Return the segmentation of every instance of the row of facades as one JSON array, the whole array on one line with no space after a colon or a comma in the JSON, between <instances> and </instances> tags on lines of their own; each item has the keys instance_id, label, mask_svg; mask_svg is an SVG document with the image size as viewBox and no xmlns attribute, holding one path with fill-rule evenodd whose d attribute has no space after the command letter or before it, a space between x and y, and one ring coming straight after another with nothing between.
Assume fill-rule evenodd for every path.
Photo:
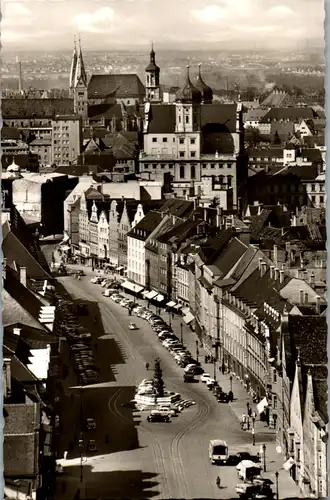
<instances>
[{"instance_id":1,"label":"row of facades","mask_svg":"<svg viewBox=\"0 0 330 500\"><path fill-rule=\"evenodd\" d=\"M325 248L302 249L301 245L288 241L281 247L273 245L261 249L258 245L251 243L251 218L243 222L235 216L224 216L220 208L200 208L196 202L179 199L144 201L113 200L105 206L97 198L95 189L91 188L79 199L80 209L78 217L79 247L77 254L94 263L111 264L120 271L125 271L127 279L143 288L142 292L156 291L158 295L158 304L164 307L170 303L173 310L183 310L184 319L216 357L222 367L231 372L260 400L266 396L268 404L264 414L269 425L276 429L277 440L287 458L292 458L292 475L306 495L314 493L317 497L327 496L327 473L327 356L324 347L327 341L324 291L326 278L325 261Z\"/></svg>"}]
</instances>

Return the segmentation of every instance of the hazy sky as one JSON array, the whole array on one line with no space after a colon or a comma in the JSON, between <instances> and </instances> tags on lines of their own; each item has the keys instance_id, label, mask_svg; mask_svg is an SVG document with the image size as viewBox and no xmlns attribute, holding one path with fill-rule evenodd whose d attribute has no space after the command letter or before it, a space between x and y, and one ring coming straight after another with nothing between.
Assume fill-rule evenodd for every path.
<instances>
[{"instance_id":1,"label":"hazy sky","mask_svg":"<svg viewBox=\"0 0 330 500\"><path fill-rule=\"evenodd\" d=\"M203 48L208 46L221 49L221 43L228 49L231 43L235 46L277 47L296 46L297 41L321 41L323 37L324 7L324 0L118 0L3 0L1 35L4 50L19 49L71 49L74 33L80 33L84 50L92 49L131 48L143 46L153 40L157 48L198 48L199 42Z\"/></svg>"}]
</instances>

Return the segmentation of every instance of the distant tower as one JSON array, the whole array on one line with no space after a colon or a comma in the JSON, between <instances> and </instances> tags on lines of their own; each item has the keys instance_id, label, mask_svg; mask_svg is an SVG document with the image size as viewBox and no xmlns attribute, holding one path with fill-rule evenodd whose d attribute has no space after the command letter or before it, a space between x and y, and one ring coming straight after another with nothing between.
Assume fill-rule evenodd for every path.
<instances>
[{"instance_id":1,"label":"distant tower","mask_svg":"<svg viewBox=\"0 0 330 500\"><path fill-rule=\"evenodd\" d=\"M77 58L76 41L74 36L74 47L72 59L70 72L69 87L70 95L73 95L73 93L75 78L77 63Z\"/></svg>"},{"instance_id":2,"label":"distant tower","mask_svg":"<svg viewBox=\"0 0 330 500\"><path fill-rule=\"evenodd\" d=\"M74 78L73 93L74 99L74 109L75 113L81 116L86 119L88 118L88 105L87 82L87 76L85 70L81 47L80 36L79 38L79 53L78 53L76 66Z\"/></svg>"},{"instance_id":3,"label":"distant tower","mask_svg":"<svg viewBox=\"0 0 330 500\"><path fill-rule=\"evenodd\" d=\"M160 93L160 68L156 65L155 58L155 53L153 47L153 43L151 47L150 57L150 61L145 71L146 73L146 100L153 102L160 102L161 98Z\"/></svg>"},{"instance_id":4,"label":"distant tower","mask_svg":"<svg viewBox=\"0 0 330 500\"><path fill-rule=\"evenodd\" d=\"M19 60L18 56L16 56L16 60L18 72L18 89L19 93L22 93L23 88L22 81L22 71L21 62Z\"/></svg>"}]
</instances>

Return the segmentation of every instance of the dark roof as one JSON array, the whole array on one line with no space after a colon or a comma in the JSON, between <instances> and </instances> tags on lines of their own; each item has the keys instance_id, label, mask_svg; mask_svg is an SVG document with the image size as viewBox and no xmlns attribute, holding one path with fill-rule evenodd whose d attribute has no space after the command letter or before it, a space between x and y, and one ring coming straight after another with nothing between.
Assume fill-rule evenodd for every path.
<instances>
[{"instance_id":1,"label":"dark roof","mask_svg":"<svg viewBox=\"0 0 330 500\"><path fill-rule=\"evenodd\" d=\"M160 213L153 210L150 210L145 216L132 230L127 233L126 235L140 240L145 241L156 228L162 220L162 216Z\"/></svg>"},{"instance_id":2,"label":"dark roof","mask_svg":"<svg viewBox=\"0 0 330 500\"><path fill-rule=\"evenodd\" d=\"M315 408L323 419L325 423L328 423L328 379L326 375L324 378L318 378L314 375L312 379L313 383L314 400Z\"/></svg>"},{"instance_id":3,"label":"dark roof","mask_svg":"<svg viewBox=\"0 0 330 500\"><path fill-rule=\"evenodd\" d=\"M36 430L40 424L40 412L39 405L35 404L5 404L6 415L4 429L4 445L3 449L4 467L4 476L14 476L18 477L38 474L38 436Z\"/></svg>"},{"instance_id":4,"label":"dark roof","mask_svg":"<svg viewBox=\"0 0 330 500\"><path fill-rule=\"evenodd\" d=\"M88 107L88 117L95 120L103 118L111 120L114 115L117 119L116 123L123 118L123 110L122 105L114 101L110 103L109 102L92 105ZM126 109L127 116L134 116L136 110L135 106L130 106L125 106L125 111Z\"/></svg>"},{"instance_id":5,"label":"dark roof","mask_svg":"<svg viewBox=\"0 0 330 500\"><path fill-rule=\"evenodd\" d=\"M18 324L30 326L30 327L39 329L44 330L44 326L37 321L25 308L25 307L9 294L6 289L3 289L2 294L2 324L4 328L8 326L14 326Z\"/></svg>"},{"instance_id":6,"label":"dark roof","mask_svg":"<svg viewBox=\"0 0 330 500\"><path fill-rule=\"evenodd\" d=\"M303 316L289 315L289 331L291 342L291 355L293 359L297 359L297 347L299 350L301 363L305 365L314 365L327 364L328 360L326 345L327 347L327 318L323 316Z\"/></svg>"},{"instance_id":7,"label":"dark roof","mask_svg":"<svg viewBox=\"0 0 330 500\"><path fill-rule=\"evenodd\" d=\"M66 165L57 167L54 171L56 173L61 173L65 175L82 176L90 175L105 172L103 171L105 170L98 165L82 164L78 164L80 165Z\"/></svg>"},{"instance_id":8,"label":"dark roof","mask_svg":"<svg viewBox=\"0 0 330 500\"><path fill-rule=\"evenodd\" d=\"M198 251L198 254L205 264L213 263L215 259L226 246L231 238L235 235L235 229L231 227L223 230L222 229L216 237L208 239L206 243L202 244Z\"/></svg>"},{"instance_id":9,"label":"dark roof","mask_svg":"<svg viewBox=\"0 0 330 500\"><path fill-rule=\"evenodd\" d=\"M192 201L183 200L181 199L171 198L166 201L159 209L160 212L166 212L172 215L179 217L189 217L194 209L194 205Z\"/></svg>"},{"instance_id":10,"label":"dark roof","mask_svg":"<svg viewBox=\"0 0 330 500\"><path fill-rule=\"evenodd\" d=\"M100 137L91 137L85 144L83 147L83 151L84 153L95 152L103 151L107 149L107 147L103 141Z\"/></svg>"},{"instance_id":11,"label":"dark roof","mask_svg":"<svg viewBox=\"0 0 330 500\"><path fill-rule=\"evenodd\" d=\"M63 115L68 114L74 114L74 103L73 99L46 99L1 99L1 105L2 115L4 119L13 118L52 118L59 114Z\"/></svg>"},{"instance_id":12,"label":"dark roof","mask_svg":"<svg viewBox=\"0 0 330 500\"><path fill-rule=\"evenodd\" d=\"M1 133L1 139L3 140L8 139L19 140L20 138L20 131L16 128L14 127L2 126Z\"/></svg>"},{"instance_id":13,"label":"dark roof","mask_svg":"<svg viewBox=\"0 0 330 500\"><path fill-rule=\"evenodd\" d=\"M26 267L27 277L43 278L45 279L50 278L50 273L47 273L45 269L41 265L38 261L23 244L16 234L11 231L4 237L2 244L2 248L4 256L7 260L7 264L9 267L14 266L18 264L22 267Z\"/></svg>"},{"instance_id":14,"label":"dark roof","mask_svg":"<svg viewBox=\"0 0 330 500\"><path fill-rule=\"evenodd\" d=\"M250 245L249 245L239 262L237 266L231 275L231 278L235 280L239 280L243 274L244 272L251 262L253 258L256 254L258 250Z\"/></svg>"},{"instance_id":15,"label":"dark roof","mask_svg":"<svg viewBox=\"0 0 330 500\"><path fill-rule=\"evenodd\" d=\"M103 75L92 75L88 85L88 98L91 99L108 97L110 95L114 95L118 98L123 97L144 97L145 93L145 88L137 74L105 74Z\"/></svg>"},{"instance_id":16,"label":"dark roof","mask_svg":"<svg viewBox=\"0 0 330 500\"><path fill-rule=\"evenodd\" d=\"M192 234L196 234L196 229L200 222L201 221L185 221L179 220L167 231L161 234L157 239L158 241L163 242L170 244L174 242L179 242L183 241L187 238Z\"/></svg>"},{"instance_id":17,"label":"dark roof","mask_svg":"<svg viewBox=\"0 0 330 500\"><path fill-rule=\"evenodd\" d=\"M236 264L246 251L247 247L237 238L234 238L229 241L227 246L214 262L211 263L218 268L221 272L220 278L223 278L232 268Z\"/></svg>"},{"instance_id":18,"label":"dark roof","mask_svg":"<svg viewBox=\"0 0 330 500\"><path fill-rule=\"evenodd\" d=\"M304 119L313 119L315 114L312 108L302 107L284 107L282 108L273 108L261 119L261 123L265 123L271 121L290 120L296 122L303 118Z\"/></svg>"},{"instance_id":19,"label":"dark roof","mask_svg":"<svg viewBox=\"0 0 330 500\"><path fill-rule=\"evenodd\" d=\"M218 124L222 125L224 132L229 132L233 133L236 132L236 116L237 104L223 104L215 103L213 104L204 104L201 109L202 109L201 119L202 123L202 127L208 124Z\"/></svg>"},{"instance_id":20,"label":"dark roof","mask_svg":"<svg viewBox=\"0 0 330 500\"><path fill-rule=\"evenodd\" d=\"M176 115L176 109L174 105L151 105L150 109L148 133L152 134L165 133L175 133Z\"/></svg>"}]
</instances>

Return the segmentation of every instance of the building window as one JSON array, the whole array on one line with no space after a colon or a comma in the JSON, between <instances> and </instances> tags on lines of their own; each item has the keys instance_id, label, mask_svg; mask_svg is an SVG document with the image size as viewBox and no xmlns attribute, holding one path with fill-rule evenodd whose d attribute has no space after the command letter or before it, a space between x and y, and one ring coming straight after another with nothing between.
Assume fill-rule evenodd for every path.
<instances>
[{"instance_id":1,"label":"building window","mask_svg":"<svg viewBox=\"0 0 330 500\"><path fill-rule=\"evenodd\" d=\"M277 383L277 372L274 368L273 373L273 382L274 384Z\"/></svg>"},{"instance_id":2,"label":"building window","mask_svg":"<svg viewBox=\"0 0 330 500\"><path fill-rule=\"evenodd\" d=\"M152 142L157 142L157 138L153 137L152 140Z\"/></svg>"},{"instance_id":3,"label":"building window","mask_svg":"<svg viewBox=\"0 0 330 500\"><path fill-rule=\"evenodd\" d=\"M195 144L195 142L196 142L194 138L191 138L190 140L190 144Z\"/></svg>"},{"instance_id":4,"label":"building window","mask_svg":"<svg viewBox=\"0 0 330 500\"><path fill-rule=\"evenodd\" d=\"M214 169L215 167L215 165L213 164L211 164L211 168Z\"/></svg>"},{"instance_id":5,"label":"building window","mask_svg":"<svg viewBox=\"0 0 330 500\"><path fill-rule=\"evenodd\" d=\"M232 176L227 176L227 183L228 187L231 187L232 185Z\"/></svg>"},{"instance_id":6,"label":"building window","mask_svg":"<svg viewBox=\"0 0 330 500\"><path fill-rule=\"evenodd\" d=\"M167 137L163 137L162 141L165 143L167 142Z\"/></svg>"},{"instance_id":7,"label":"building window","mask_svg":"<svg viewBox=\"0 0 330 500\"><path fill-rule=\"evenodd\" d=\"M316 197L315 196L311 196L311 199L313 203L315 203Z\"/></svg>"},{"instance_id":8,"label":"building window","mask_svg":"<svg viewBox=\"0 0 330 500\"><path fill-rule=\"evenodd\" d=\"M189 115L186 115L185 118L185 123L188 124L189 124Z\"/></svg>"},{"instance_id":9,"label":"building window","mask_svg":"<svg viewBox=\"0 0 330 500\"><path fill-rule=\"evenodd\" d=\"M315 184L312 184L311 187L311 191L314 192L315 192Z\"/></svg>"},{"instance_id":10,"label":"building window","mask_svg":"<svg viewBox=\"0 0 330 500\"><path fill-rule=\"evenodd\" d=\"M184 152L182 151L179 152L179 157L182 157L180 158L184 157Z\"/></svg>"},{"instance_id":11,"label":"building window","mask_svg":"<svg viewBox=\"0 0 330 500\"><path fill-rule=\"evenodd\" d=\"M192 152L191 153L191 157L195 158L196 156L196 152L194 151Z\"/></svg>"},{"instance_id":12,"label":"building window","mask_svg":"<svg viewBox=\"0 0 330 500\"><path fill-rule=\"evenodd\" d=\"M179 115L178 120L180 124L182 120L181 121L181 116L180 117Z\"/></svg>"},{"instance_id":13,"label":"building window","mask_svg":"<svg viewBox=\"0 0 330 500\"><path fill-rule=\"evenodd\" d=\"M156 169L157 168L157 164L153 164L153 169Z\"/></svg>"},{"instance_id":14,"label":"building window","mask_svg":"<svg viewBox=\"0 0 330 500\"><path fill-rule=\"evenodd\" d=\"M180 165L180 178L184 178L185 176L185 167L184 165Z\"/></svg>"},{"instance_id":15,"label":"building window","mask_svg":"<svg viewBox=\"0 0 330 500\"><path fill-rule=\"evenodd\" d=\"M184 138L180 138L179 140L179 144L184 144Z\"/></svg>"},{"instance_id":16,"label":"building window","mask_svg":"<svg viewBox=\"0 0 330 500\"><path fill-rule=\"evenodd\" d=\"M194 179L195 179L196 175L196 172L195 165L192 165L191 168L191 178Z\"/></svg>"},{"instance_id":17,"label":"building window","mask_svg":"<svg viewBox=\"0 0 330 500\"><path fill-rule=\"evenodd\" d=\"M320 203L323 203L324 201L324 196L320 196Z\"/></svg>"}]
</instances>

